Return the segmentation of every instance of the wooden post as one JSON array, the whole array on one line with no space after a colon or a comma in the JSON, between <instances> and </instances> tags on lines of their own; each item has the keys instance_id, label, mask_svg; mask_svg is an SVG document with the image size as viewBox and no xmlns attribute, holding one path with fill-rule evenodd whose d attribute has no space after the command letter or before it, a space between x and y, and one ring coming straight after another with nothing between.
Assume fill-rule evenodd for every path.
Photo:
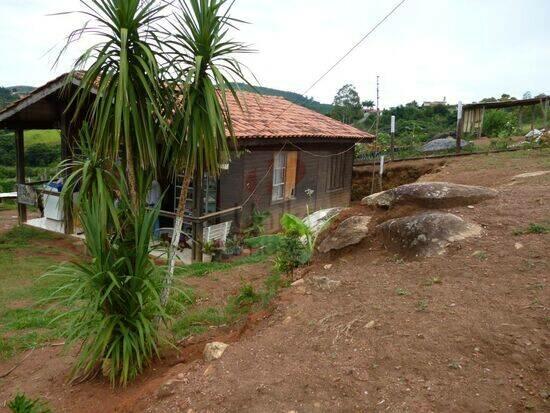
<instances>
[{"instance_id":1,"label":"wooden post","mask_svg":"<svg viewBox=\"0 0 550 413\"><path fill-rule=\"evenodd\" d=\"M201 217L203 214L203 200L204 196L203 189L203 177L200 173L195 173L193 184L193 217ZM194 241L192 251L192 258L193 262L202 262L203 258L203 222L193 222L192 227L192 236Z\"/></svg>"},{"instance_id":2,"label":"wooden post","mask_svg":"<svg viewBox=\"0 0 550 413\"><path fill-rule=\"evenodd\" d=\"M24 130L20 128L15 130L16 158L16 182L18 186L21 184L25 185L25 165L24 142ZM27 210L26 205L17 202L18 214L19 225L27 221ZM19 188L18 191L19 194Z\"/></svg>"},{"instance_id":3,"label":"wooden post","mask_svg":"<svg viewBox=\"0 0 550 413\"><path fill-rule=\"evenodd\" d=\"M482 134L483 123L484 121L485 107L482 108L480 123L478 133L478 139L481 138Z\"/></svg>"},{"instance_id":4,"label":"wooden post","mask_svg":"<svg viewBox=\"0 0 550 413\"><path fill-rule=\"evenodd\" d=\"M463 102L459 101L457 107L457 120L456 141L456 152L459 153L461 152L461 143L463 131L464 122L463 120L462 107L462 103Z\"/></svg>"},{"instance_id":5,"label":"wooden post","mask_svg":"<svg viewBox=\"0 0 550 413\"><path fill-rule=\"evenodd\" d=\"M548 132L548 126L547 109L549 101L547 100L543 101L542 97L540 100L540 103L543 117L544 127L547 134Z\"/></svg>"},{"instance_id":6,"label":"wooden post","mask_svg":"<svg viewBox=\"0 0 550 413\"><path fill-rule=\"evenodd\" d=\"M61 115L60 133L61 145L61 154L62 160L66 160L71 158L72 154L70 141L70 137L68 131L68 124L64 111ZM63 202L64 222L64 226L63 224L65 234L73 234L74 232L73 207L72 196L71 194L70 202ZM66 168L63 177L64 184L70 175L70 171Z\"/></svg>"}]
</instances>

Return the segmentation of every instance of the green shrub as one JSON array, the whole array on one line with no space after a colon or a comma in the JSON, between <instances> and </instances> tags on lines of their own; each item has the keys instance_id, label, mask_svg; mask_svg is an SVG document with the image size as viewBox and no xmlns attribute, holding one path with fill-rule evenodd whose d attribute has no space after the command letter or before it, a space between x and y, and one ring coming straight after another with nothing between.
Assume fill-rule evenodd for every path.
<instances>
[{"instance_id":1,"label":"green shrub","mask_svg":"<svg viewBox=\"0 0 550 413\"><path fill-rule=\"evenodd\" d=\"M243 231L246 237L254 237L262 235L265 231L265 223L267 219L270 215L270 211L260 211L254 208L251 215L251 222L249 226Z\"/></svg>"},{"instance_id":2,"label":"green shrub","mask_svg":"<svg viewBox=\"0 0 550 413\"><path fill-rule=\"evenodd\" d=\"M52 294L51 299L63 308L72 309L58 316L67 320L67 345L79 346L80 350L72 372L73 379L93 377L101 369L113 384L125 385L143 370L159 352L159 344L168 342L159 331L158 322L168 318L160 301L165 268L156 266L150 256L151 249L150 241L154 223L158 215L158 209L148 210L143 207L132 207L129 199L123 196L116 202L104 185L98 185L103 191L92 185L88 190L91 196L84 195L80 202L80 220L86 236L85 243L92 260L79 264L64 264L46 275L58 277L61 287Z\"/></svg>"},{"instance_id":3,"label":"green shrub","mask_svg":"<svg viewBox=\"0 0 550 413\"><path fill-rule=\"evenodd\" d=\"M484 116L483 125L483 132L486 136L493 137L508 137L516 133L517 133L517 119L512 113L501 110L487 110Z\"/></svg>"},{"instance_id":4,"label":"green shrub","mask_svg":"<svg viewBox=\"0 0 550 413\"><path fill-rule=\"evenodd\" d=\"M12 413L50 413L51 411L44 402L38 399L31 399L27 397L24 393L18 393L12 400L8 402L7 406Z\"/></svg>"},{"instance_id":5,"label":"green shrub","mask_svg":"<svg viewBox=\"0 0 550 413\"><path fill-rule=\"evenodd\" d=\"M275 261L275 270L287 273L291 272L296 268L309 262L313 249L313 242L311 232L301 219L291 214L284 214L281 220L281 225L283 229L283 237Z\"/></svg>"}]
</instances>

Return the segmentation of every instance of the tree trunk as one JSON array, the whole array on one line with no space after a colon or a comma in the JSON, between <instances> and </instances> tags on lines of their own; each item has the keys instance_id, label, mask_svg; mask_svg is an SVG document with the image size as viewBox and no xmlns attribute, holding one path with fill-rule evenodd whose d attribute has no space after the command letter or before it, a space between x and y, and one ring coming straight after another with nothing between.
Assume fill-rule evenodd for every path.
<instances>
[{"instance_id":1,"label":"tree trunk","mask_svg":"<svg viewBox=\"0 0 550 413\"><path fill-rule=\"evenodd\" d=\"M168 302L171 287L175 268L176 257L176 253L178 246L182 228L186 201L189 187L192 177L192 169L189 167L184 176L180 196L178 202L178 207L176 213L176 217L173 230L172 237L168 252L168 267L166 277L164 283L163 290L161 294L161 303L164 308Z\"/></svg>"},{"instance_id":2,"label":"tree trunk","mask_svg":"<svg viewBox=\"0 0 550 413\"><path fill-rule=\"evenodd\" d=\"M130 197L132 204L133 208L137 209L138 204L137 193L137 187L135 171L133 152L132 144L129 138L125 141L126 157L126 167L128 175L128 182Z\"/></svg>"}]
</instances>

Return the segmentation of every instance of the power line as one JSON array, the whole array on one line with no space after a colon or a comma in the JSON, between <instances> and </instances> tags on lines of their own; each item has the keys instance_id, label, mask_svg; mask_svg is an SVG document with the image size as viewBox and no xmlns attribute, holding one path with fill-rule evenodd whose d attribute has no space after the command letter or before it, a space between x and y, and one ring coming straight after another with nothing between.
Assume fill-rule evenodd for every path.
<instances>
[{"instance_id":1,"label":"power line","mask_svg":"<svg viewBox=\"0 0 550 413\"><path fill-rule=\"evenodd\" d=\"M406 0L401 0L358 41L325 72L306 89L301 95L305 95L309 92L331 72L359 46L401 6L405 3ZM310 155L318 157L328 157L337 156L347 152L355 148L355 144L369 138L365 137L356 142L350 147L340 153L327 155L319 155L305 150L289 140L286 140L282 147L278 152L279 154L283 151L287 144L294 146L299 150ZM270 165L267 171L244 202L240 205L244 207L255 193L261 184L271 172L273 165ZM295 103L289 101L289 104L271 121L257 134L259 135L269 127L272 123L276 121Z\"/></svg>"}]
</instances>

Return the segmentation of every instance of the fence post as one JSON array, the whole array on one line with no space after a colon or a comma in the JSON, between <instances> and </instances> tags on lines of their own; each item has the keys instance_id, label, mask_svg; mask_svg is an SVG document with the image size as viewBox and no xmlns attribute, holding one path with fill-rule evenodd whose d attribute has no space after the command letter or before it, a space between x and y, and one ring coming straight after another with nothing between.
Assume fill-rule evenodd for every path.
<instances>
[{"instance_id":1,"label":"fence post","mask_svg":"<svg viewBox=\"0 0 550 413\"><path fill-rule=\"evenodd\" d=\"M21 128L17 128L15 131L16 157L16 177L18 192L19 197L19 186L25 184L25 166L24 143L24 130ZM27 221L27 210L26 205L17 202L19 225Z\"/></svg>"},{"instance_id":2,"label":"fence post","mask_svg":"<svg viewBox=\"0 0 550 413\"><path fill-rule=\"evenodd\" d=\"M463 102L459 101L457 107L457 121L456 142L456 152L459 153L461 152L461 143L463 131L463 124L462 103Z\"/></svg>"}]
</instances>

